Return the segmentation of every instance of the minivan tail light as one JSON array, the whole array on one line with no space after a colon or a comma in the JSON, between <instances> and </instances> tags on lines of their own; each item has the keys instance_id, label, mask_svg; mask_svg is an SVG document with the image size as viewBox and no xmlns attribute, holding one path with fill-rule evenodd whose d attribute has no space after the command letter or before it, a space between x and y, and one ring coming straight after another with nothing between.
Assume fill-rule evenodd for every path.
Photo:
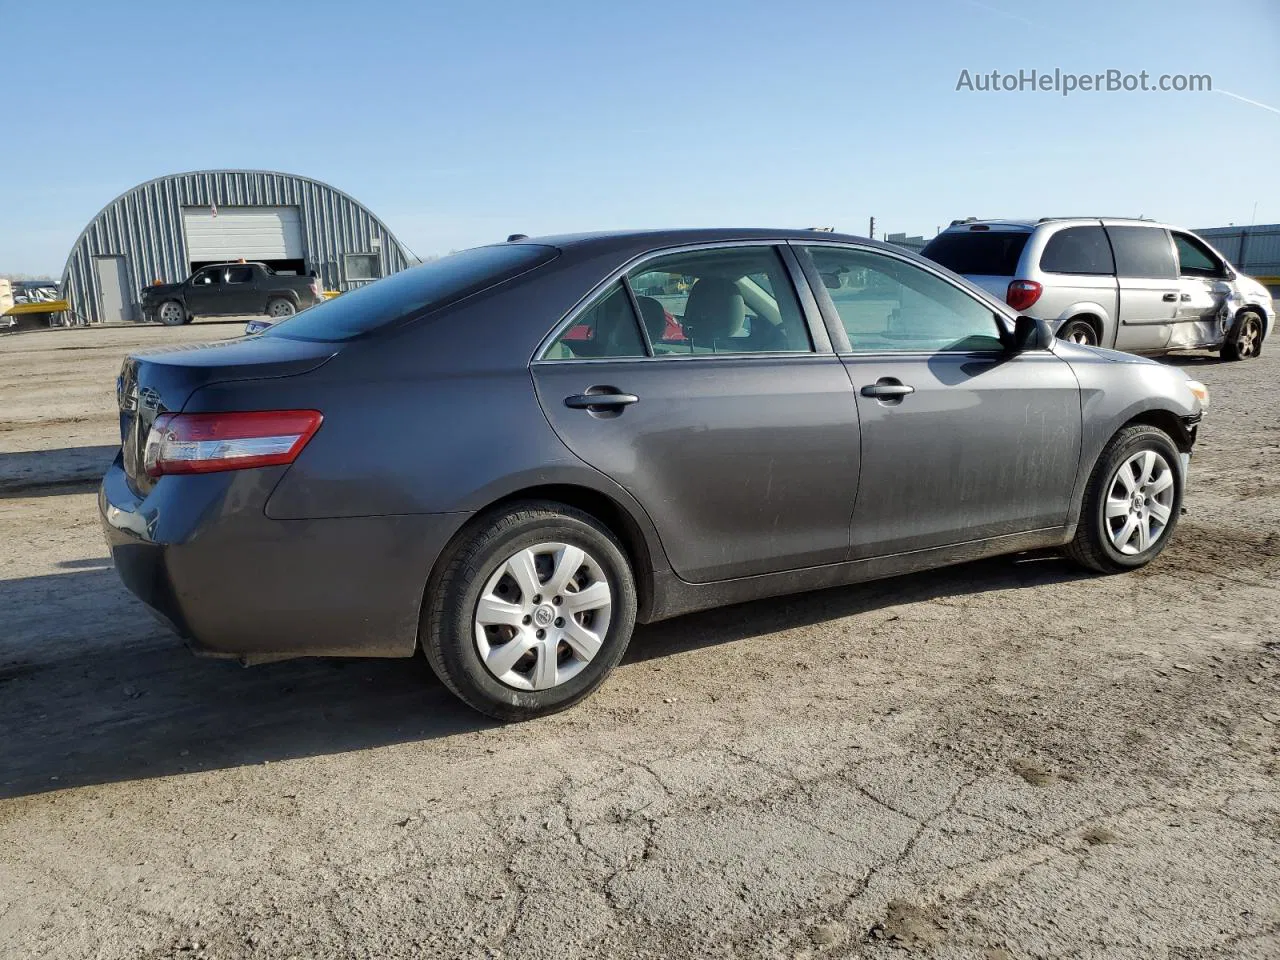
<instances>
[{"instance_id":1,"label":"minivan tail light","mask_svg":"<svg viewBox=\"0 0 1280 960\"><path fill-rule=\"evenodd\" d=\"M154 478L165 475L206 473L291 464L320 427L324 416L316 410L289 410L218 413L162 414L155 419L147 438L144 455L145 473Z\"/></svg>"},{"instance_id":2,"label":"minivan tail light","mask_svg":"<svg viewBox=\"0 0 1280 960\"><path fill-rule=\"evenodd\" d=\"M1008 285L1006 301L1015 311L1022 311L1027 309L1037 302L1043 291L1042 285L1036 281L1014 280Z\"/></svg>"}]
</instances>

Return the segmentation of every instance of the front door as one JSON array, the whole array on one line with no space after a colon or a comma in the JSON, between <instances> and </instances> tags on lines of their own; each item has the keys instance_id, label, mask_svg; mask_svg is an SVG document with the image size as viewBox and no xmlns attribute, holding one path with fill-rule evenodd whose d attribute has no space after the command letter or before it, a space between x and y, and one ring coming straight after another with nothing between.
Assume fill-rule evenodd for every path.
<instances>
[{"instance_id":1,"label":"front door","mask_svg":"<svg viewBox=\"0 0 1280 960\"><path fill-rule=\"evenodd\" d=\"M690 582L708 582L843 561L848 551L848 521L857 487L859 455L857 410L845 369L833 352L816 349L783 260L771 245L759 245L670 255L645 264L609 288L571 322L532 368L539 399L552 426L572 452L631 492L653 520L675 573Z\"/></svg>"},{"instance_id":2,"label":"front door","mask_svg":"<svg viewBox=\"0 0 1280 960\"><path fill-rule=\"evenodd\" d=\"M815 245L805 248L826 309L848 342L839 346L857 397L862 439L861 478L852 520L851 559L889 555L1009 534L1060 527L1066 523L1080 454L1081 422L1079 387L1069 365L1048 350L1009 353L1002 342L994 308L949 280L906 259L861 248Z\"/></svg>"},{"instance_id":3,"label":"front door","mask_svg":"<svg viewBox=\"0 0 1280 960\"><path fill-rule=\"evenodd\" d=\"M1172 235L1177 256L1179 296L1176 324L1169 346L1189 348L1215 344L1222 339L1225 324L1224 307L1228 292L1226 265L1204 243L1190 234L1174 231Z\"/></svg>"},{"instance_id":4,"label":"front door","mask_svg":"<svg viewBox=\"0 0 1280 960\"><path fill-rule=\"evenodd\" d=\"M221 296L222 286L226 268L222 266L204 268L192 276L187 284L186 299L188 313L192 315L208 316L222 312Z\"/></svg>"},{"instance_id":5,"label":"front door","mask_svg":"<svg viewBox=\"0 0 1280 960\"><path fill-rule=\"evenodd\" d=\"M1180 293L1172 246L1168 233L1162 228L1131 225L1107 225L1106 230L1115 254L1119 292L1119 318L1115 349L1137 352L1155 352L1166 349L1177 313Z\"/></svg>"}]
</instances>

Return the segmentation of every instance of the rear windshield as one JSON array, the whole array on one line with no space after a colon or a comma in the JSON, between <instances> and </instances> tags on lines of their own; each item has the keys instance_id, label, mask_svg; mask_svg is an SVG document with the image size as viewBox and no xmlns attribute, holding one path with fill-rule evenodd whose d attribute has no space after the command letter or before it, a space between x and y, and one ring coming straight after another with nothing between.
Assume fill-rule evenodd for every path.
<instances>
[{"instance_id":1,"label":"rear windshield","mask_svg":"<svg viewBox=\"0 0 1280 960\"><path fill-rule=\"evenodd\" d=\"M958 274L990 276L1012 276L1016 273L1019 260L1030 234L1026 232L986 231L965 231L940 234L922 249L922 255Z\"/></svg>"},{"instance_id":2,"label":"rear windshield","mask_svg":"<svg viewBox=\"0 0 1280 960\"><path fill-rule=\"evenodd\" d=\"M314 341L342 341L364 334L390 322L446 304L511 278L549 261L558 254L556 248L542 245L513 243L470 249L406 270L319 304L267 329L262 335Z\"/></svg>"}]
</instances>

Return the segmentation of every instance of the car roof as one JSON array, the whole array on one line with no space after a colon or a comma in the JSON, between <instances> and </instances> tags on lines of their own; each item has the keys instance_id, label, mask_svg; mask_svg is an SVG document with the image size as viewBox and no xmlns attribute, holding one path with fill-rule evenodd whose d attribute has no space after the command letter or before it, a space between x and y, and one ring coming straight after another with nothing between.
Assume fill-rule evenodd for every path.
<instances>
[{"instance_id":1,"label":"car roof","mask_svg":"<svg viewBox=\"0 0 1280 960\"><path fill-rule=\"evenodd\" d=\"M829 231L798 228L722 227L606 231L526 237L509 242L551 246L580 256L598 253L621 253L628 256L641 254L647 251L694 244L746 241L803 241L812 243L833 242L885 249L901 254L910 252L903 248L862 237Z\"/></svg>"},{"instance_id":2,"label":"car roof","mask_svg":"<svg viewBox=\"0 0 1280 960\"><path fill-rule=\"evenodd\" d=\"M1190 231L1183 228L1140 217L1125 217L1095 216L1093 217L1045 217L1034 220L1028 219L983 219L971 218L953 221L942 233L965 232L976 226L984 226L1007 231L1032 232L1042 226L1098 225L1140 225L1154 228Z\"/></svg>"}]
</instances>

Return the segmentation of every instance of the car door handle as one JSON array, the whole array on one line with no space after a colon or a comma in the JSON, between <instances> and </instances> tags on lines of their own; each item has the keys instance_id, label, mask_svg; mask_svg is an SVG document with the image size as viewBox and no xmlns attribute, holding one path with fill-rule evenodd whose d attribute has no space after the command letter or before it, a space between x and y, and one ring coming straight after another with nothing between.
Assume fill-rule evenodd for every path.
<instances>
[{"instance_id":1,"label":"car door handle","mask_svg":"<svg viewBox=\"0 0 1280 960\"><path fill-rule=\"evenodd\" d=\"M609 389L603 389L597 393L586 393L567 397L564 402L567 407L578 409L610 408L626 406L639 402L639 397L633 394L624 393Z\"/></svg>"},{"instance_id":2,"label":"car door handle","mask_svg":"<svg viewBox=\"0 0 1280 960\"><path fill-rule=\"evenodd\" d=\"M1179 296L1175 293L1165 293L1162 298L1164 302L1176 302Z\"/></svg>"},{"instance_id":3,"label":"car door handle","mask_svg":"<svg viewBox=\"0 0 1280 960\"><path fill-rule=\"evenodd\" d=\"M861 388L861 394L866 397L873 397L879 399L899 399L914 392L916 388L896 381L890 382L883 381L870 385L866 385Z\"/></svg>"}]
</instances>

